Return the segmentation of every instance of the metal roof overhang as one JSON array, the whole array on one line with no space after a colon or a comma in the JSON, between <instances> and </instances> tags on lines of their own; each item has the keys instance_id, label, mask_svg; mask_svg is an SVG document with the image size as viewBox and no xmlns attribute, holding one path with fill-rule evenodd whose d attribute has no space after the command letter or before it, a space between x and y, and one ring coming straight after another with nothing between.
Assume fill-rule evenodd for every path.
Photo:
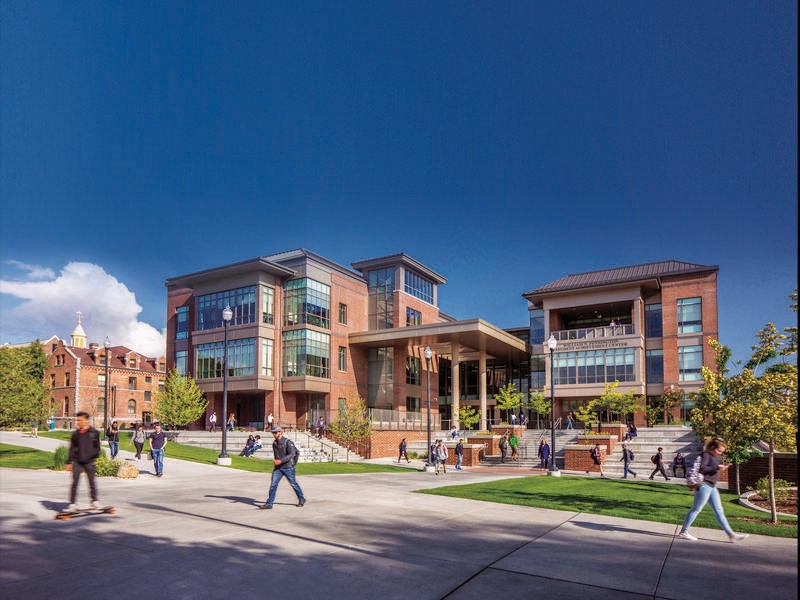
<instances>
[{"instance_id":1,"label":"metal roof overhang","mask_svg":"<svg viewBox=\"0 0 800 600\"><path fill-rule=\"evenodd\" d=\"M467 320L390 329L351 333L348 337L350 344L370 348L392 346L402 344L421 347L429 346L439 356L452 356L452 344L458 344L459 360L477 360L481 351L485 351L488 358L507 360L527 360L530 354L527 344L522 340L480 319Z\"/></svg>"}]
</instances>

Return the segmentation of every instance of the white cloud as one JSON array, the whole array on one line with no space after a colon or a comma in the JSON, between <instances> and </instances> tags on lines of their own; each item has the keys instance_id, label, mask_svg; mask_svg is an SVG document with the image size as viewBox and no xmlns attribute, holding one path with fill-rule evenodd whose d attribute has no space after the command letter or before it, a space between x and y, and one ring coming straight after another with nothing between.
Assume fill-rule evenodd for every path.
<instances>
[{"instance_id":1,"label":"white cloud","mask_svg":"<svg viewBox=\"0 0 800 600\"><path fill-rule=\"evenodd\" d=\"M113 345L122 345L148 356L163 356L166 350L165 333L138 319L142 309L136 301L135 295L123 284L97 264L82 262L69 262L57 276L52 270L33 266L17 261L6 261L27 271L32 279L34 273L40 278L49 274L45 281L26 280L22 281L0 280L0 292L22 301L5 311L0 318L3 341L15 343L47 338L56 335L68 341L76 323L76 311L82 312L82 325L90 342L102 343L107 335Z\"/></svg>"},{"instance_id":2,"label":"white cloud","mask_svg":"<svg viewBox=\"0 0 800 600\"><path fill-rule=\"evenodd\" d=\"M55 276L54 270L36 265L29 264L16 260L6 260L5 262L15 267L20 270L27 272L27 280L40 280L53 279Z\"/></svg>"}]
</instances>

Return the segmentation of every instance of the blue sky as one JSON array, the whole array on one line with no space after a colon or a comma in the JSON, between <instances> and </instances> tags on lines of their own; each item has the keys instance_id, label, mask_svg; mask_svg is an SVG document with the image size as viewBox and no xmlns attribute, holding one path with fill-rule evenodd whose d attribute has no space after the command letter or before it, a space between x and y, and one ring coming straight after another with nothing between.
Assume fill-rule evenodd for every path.
<instances>
[{"instance_id":1,"label":"blue sky","mask_svg":"<svg viewBox=\"0 0 800 600\"><path fill-rule=\"evenodd\" d=\"M565 274L668 259L720 265L720 338L744 359L757 329L770 319L782 327L797 321L787 307L797 272L797 11L796 2L502 2L300 2L285 6L260 2L48 2L5 0L0 6L0 276L1 342L69 334L80 309L89 338L152 347L165 324L165 278L301 246L344 264L376 256L405 251L450 279L439 295L442 310L458 318L482 317L504 328L527 324L524 292Z\"/></svg>"}]
</instances>

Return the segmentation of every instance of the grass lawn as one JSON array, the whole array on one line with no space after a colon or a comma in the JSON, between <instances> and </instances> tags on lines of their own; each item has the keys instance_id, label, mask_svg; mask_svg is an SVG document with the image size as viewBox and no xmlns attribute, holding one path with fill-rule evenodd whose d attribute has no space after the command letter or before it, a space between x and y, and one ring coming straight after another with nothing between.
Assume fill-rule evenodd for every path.
<instances>
[{"instance_id":1,"label":"grass lawn","mask_svg":"<svg viewBox=\"0 0 800 600\"><path fill-rule=\"evenodd\" d=\"M53 466L53 452L39 450L8 444L0 444L0 467L32 469L45 469Z\"/></svg>"},{"instance_id":2,"label":"grass lawn","mask_svg":"<svg viewBox=\"0 0 800 600\"><path fill-rule=\"evenodd\" d=\"M693 495L685 486L652 482L628 481L574 477L547 477L537 476L484 483L442 487L418 491L424 493L484 501L604 515L674 524L681 524L692 503ZM736 493L720 490L726 516L734 531L779 537L797 538L797 520L793 518L781 518L782 523L777 526L769 525L769 515L738 505ZM710 506L705 506L692 526L719 529Z\"/></svg>"},{"instance_id":3,"label":"grass lawn","mask_svg":"<svg viewBox=\"0 0 800 600\"><path fill-rule=\"evenodd\" d=\"M349 474L381 472L408 472L413 470L397 466L362 463L301 463L296 466L298 475ZM165 453L165 458L184 460L205 464L216 464L218 452L214 450L200 447L173 443L168 443ZM253 472L271 473L274 465L271 461L261 459L240 457L236 448L230 456L232 460L231 468ZM72 431L49 431L39 435L42 436L69 442ZM134 451L133 446L130 442L131 432L120 432L120 450Z\"/></svg>"}]
</instances>

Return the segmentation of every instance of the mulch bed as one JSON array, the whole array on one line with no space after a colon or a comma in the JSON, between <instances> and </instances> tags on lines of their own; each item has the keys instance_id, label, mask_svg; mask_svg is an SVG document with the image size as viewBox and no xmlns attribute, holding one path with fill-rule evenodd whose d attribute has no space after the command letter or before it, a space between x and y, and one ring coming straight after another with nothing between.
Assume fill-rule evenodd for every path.
<instances>
[{"instance_id":1,"label":"mulch bed","mask_svg":"<svg viewBox=\"0 0 800 600\"><path fill-rule=\"evenodd\" d=\"M787 500L776 500L776 506L777 512L782 513L797 515L797 490L789 490ZM753 495L748 500L750 503L766 510L770 510L770 506L769 499L763 499L757 495Z\"/></svg>"}]
</instances>

